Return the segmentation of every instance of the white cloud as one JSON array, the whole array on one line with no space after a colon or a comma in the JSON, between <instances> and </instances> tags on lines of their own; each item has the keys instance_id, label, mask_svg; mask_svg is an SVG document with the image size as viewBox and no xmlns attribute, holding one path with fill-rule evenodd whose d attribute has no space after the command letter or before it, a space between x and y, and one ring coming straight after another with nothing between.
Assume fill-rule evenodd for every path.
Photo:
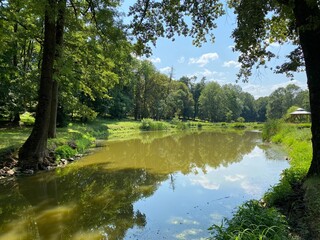
<instances>
[{"instance_id":1,"label":"white cloud","mask_svg":"<svg viewBox=\"0 0 320 240\"><path fill-rule=\"evenodd\" d=\"M160 68L160 72L165 74L169 74L171 72L172 68L173 67L166 66L168 67Z\"/></svg>"},{"instance_id":2,"label":"white cloud","mask_svg":"<svg viewBox=\"0 0 320 240\"><path fill-rule=\"evenodd\" d=\"M191 76L195 76L199 78L206 77L208 81L209 80L213 80L213 77L223 77L226 75L223 72L211 71L208 69L206 68L202 71L194 72L196 73L189 75Z\"/></svg>"},{"instance_id":3,"label":"white cloud","mask_svg":"<svg viewBox=\"0 0 320 240\"><path fill-rule=\"evenodd\" d=\"M271 85L266 85L262 83L260 84L242 83L241 86L243 90L244 91L249 93L253 95L255 99L259 98L260 97L269 96L272 92L281 87L285 87L289 84L294 84L298 86L302 89L304 90L307 89L307 83L296 80L290 80L282 83Z\"/></svg>"},{"instance_id":4,"label":"white cloud","mask_svg":"<svg viewBox=\"0 0 320 240\"><path fill-rule=\"evenodd\" d=\"M179 61L178 59L178 63L182 63L181 64L185 62L185 57L181 56L183 57L180 57Z\"/></svg>"},{"instance_id":5,"label":"white cloud","mask_svg":"<svg viewBox=\"0 0 320 240\"><path fill-rule=\"evenodd\" d=\"M228 61L223 63L223 67L228 67L228 68L232 67L236 68L240 68L241 64L239 62L232 60L230 61Z\"/></svg>"},{"instance_id":6,"label":"white cloud","mask_svg":"<svg viewBox=\"0 0 320 240\"><path fill-rule=\"evenodd\" d=\"M198 58L190 58L189 60L189 64L197 64L201 67L203 67L211 61L213 61L219 58L219 55L216 53L208 53L204 54Z\"/></svg>"},{"instance_id":7,"label":"white cloud","mask_svg":"<svg viewBox=\"0 0 320 240\"><path fill-rule=\"evenodd\" d=\"M227 83L225 73L221 72L214 71L210 71L210 70L205 68L203 71L199 71L192 74L189 74L188 77L198 77L196 78L200 80L204 77L205 77L207 81L213 81L217 82L221 85L225 84Z\"/></svg>"},{"instance_id":8,"label":"white cloud","mask_svg":"<svg viewBox=\"0 0 320 240\"><path fill-rule=\"evenodd\" d=\"M259 99L257 98L262 97L270 95L271 91L272 90L268 87L260 85L253 84L247 83L246 83L241 86L243 90L244 91L249 93L254 96L255 99Z\"/></svg>"},{"instance_id":9,"label":"white cloud","mask_svg":"<svg viewBox=\"0 0 320 240\"><path fill-rule=\"evenodd\" d=\"M148 58L147 60L153 63L160 63L161 61L162 60L158 57L156 58L154 57L150 57L152 58Z\"/></svg>"},{"instance_id":10,"label":"white cloud","mask_svg":"<svg viewBox=\"0 0 320 240\"><path fill-rule=\"evenodd\" d=\"M285 87L290 84L294 84L305 90L306 88L307 90L307 83L305 82L303 83L297 80L289 80L289 81L278 84L276 84L272 85L271 90L274 91L279 88L281 87Z\"/></svg>"}]
</instances>

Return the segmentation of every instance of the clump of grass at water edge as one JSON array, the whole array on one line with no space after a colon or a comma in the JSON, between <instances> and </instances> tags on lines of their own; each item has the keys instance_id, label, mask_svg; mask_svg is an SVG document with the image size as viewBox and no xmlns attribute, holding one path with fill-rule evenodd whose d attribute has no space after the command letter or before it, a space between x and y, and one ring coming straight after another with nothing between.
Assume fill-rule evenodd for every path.
<instances>
[{"instance_id":1,"label":"clump of grass at water edge","mask_svg":"<svg viewBox=\"0 0 320 240\"><path fill-rule=\"evenodd\" d=\"M239 207L237 211L230 220L225 218L220 225L216 225L216 224L209 228L212 235L210 239L219 240L227 240L234 239L239 240L268 239L279 240L290 239L287 222L285 217L281 214L274 208L267 208L262 205L259 201L255 200L250 200L245 203Z\"/></svg>"}]
</instances>

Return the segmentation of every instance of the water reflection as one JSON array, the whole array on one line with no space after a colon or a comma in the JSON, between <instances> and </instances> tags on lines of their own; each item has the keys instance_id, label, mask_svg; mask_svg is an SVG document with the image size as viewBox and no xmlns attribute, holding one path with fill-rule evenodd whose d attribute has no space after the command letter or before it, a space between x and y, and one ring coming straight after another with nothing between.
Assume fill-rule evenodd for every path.
<instances>
[{"instance_id":1,"label":"water reflection","mask_svg":"<svg viewBox=\"0 0 320 240\"><path fill-rule=\"evenodd\" d=\"M66 168L29 177L23 177L14 182L9 182L0 189L0 239L128 239L133 238L144 239L173 238L180 239L199 238L208 234L204 231L212 222L231 213L234 206L243 200L243 194L250 196L261 195L265 184L272 184L275 180L270 182L270 173L261 180L258 176L271 164L255 160L256 157L261 158L267 147L258 147L260 136L256 133L219 133L205 132L161 137L143 133L141 139L118 142L111 142L103 149ZM275 174L277 176L286 165L281 165ZM252 167L250 176L245 170Z\"/></svg>"}]
</instances>

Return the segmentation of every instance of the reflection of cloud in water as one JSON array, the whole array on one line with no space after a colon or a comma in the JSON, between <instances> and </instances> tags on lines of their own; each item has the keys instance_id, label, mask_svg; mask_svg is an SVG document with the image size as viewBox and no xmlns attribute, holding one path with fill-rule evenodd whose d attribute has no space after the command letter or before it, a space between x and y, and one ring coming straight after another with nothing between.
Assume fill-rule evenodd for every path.
<instances>
[{"instance_id":1,"label":"reflection of cloud in water","mask_svg":"<svg viewBox=\"0 0 320 240\"><path fill-rule=\"evenodd\" d=\"M169 223L174 225L183 224L196 225L200 225L200 223L196 221L188 219L187 219L180 217L174 217L170 219L169 222Z\"/></svg>"},{"instance_id":2,"label":"reflection of cloud in water","mask_svg":"<svg viewBox=\"0 0 320 240\"><path fill-rule=\"evenodd\" d=\"M220 184L212 182L214 181L214 179L210 179L210 175L202 175L200 176L194 176L190 179L191 183L191 184L195 185L199 185L206 189L213 190L218 190L220 188Z\"/></svg>"},{"instance_id":3,"label":"reflection of cloud in water","mask_svg":"<svg viewBox=\"0 0 320 240\"><path fill-rule=\"evenodd\" d=\"M175 235L175 238L178 239L185 239L189 236L192 235L190 236L194 236L200 233L201 232L203 231L200 229L188 229L186 230L185 230L180 233Z\"/></svg>"},{"instance_id":4,"label":"reflection of cloud in water","mask_svg":"<svg viewBox=\"0 0 320 240\"><path fill-rule=\"evenodd\" d=\"M249 159L262 157L265 155L263 150L260 148L258 147L260 146L255 146L253 150L248 154L245 155L245 158Z\"/></svg>"},{"instance_id":5,"label":"reflection of cloud in water","mask_svg":"<svg viewBox=\"0 0 320 240\"><path fill-rule=\"evenodd\" d=\"M255 195L262 195L263 193L263 191L261 187L260 187L256 184L251 183L247 181L243 181L242 183L241 181L241 186L247 194L254 196Z\"/></svg>"},{"instance_id":6,"label":"reflection of cloud in water","mask_svg":"<svg viewBox=\"0 0 320 240\"><path fill-rule=\"evenodd\" d=\"M217 174L217 170L213 168L207 166L205 169L205 172L203 172L203 169L201 170L197 168L193 169L193 171L197 170L197 174L195 175L191 175L189 178L191 185L197 185L202 187L205 189L214 190L218 190L220 187L220 183L217 183L218 178L217 177L216 172Z\"/></svg>"},{"instance_id":7,"label":"reflection of cloud in water","mask_svg":"<svg viewBox=\"0 0 320 240\"><path fill-rule=\"evenodd\" d=\"M225 180L231 182L233 182L241 180L245 178L246 177L245 175L237 174L235 175L231 175L225 176Z\"/></svg>"},{"instance_id":8,"label":"reflection of cloud in water","mask_svg":"<svg viewBox=\"0 0 320 240\"><path fill-rule=\"evenodd\" d=\"M210 218L215 222L221 221L223 219L223 215L218 213L212 213L211 215L210 213Z\"/></svg>"}]
</instances>

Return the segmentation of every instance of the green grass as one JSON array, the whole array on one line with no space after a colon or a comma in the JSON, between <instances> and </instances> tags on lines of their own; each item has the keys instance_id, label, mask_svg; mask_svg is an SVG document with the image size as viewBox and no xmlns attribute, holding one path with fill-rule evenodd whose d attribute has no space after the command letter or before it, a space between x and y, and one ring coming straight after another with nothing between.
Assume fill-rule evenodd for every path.
<instances>
[{"instance_id":1,"label":"green grass","mask_svg":"<svg viewBox=\"0 0 320 240\"><path fill-rule=\"evenodd\" d=\"M311 133L309 128L300 128L299 125L291 124L282 124L279 128L277 133L270 137L270 141L283 145L285 149L288 154L288 158L290 162L290 168L285 170L283 173L283 177L280 183L267 192L265 199L270 205L274 205L280 202L285 201L286 198L292 194L293 187L297 185L301 185L306 176L311 162L312 156Z\"/></svg>"},{"instance_id":2,"label":"green grass","mask_svg":"<svg viewBox=\"0 0 320 240\"><path fill-rule=\"evenodd\" d=\"M290 163L290 167L284 171L280 183L274 186L265 194L264 199L268 206L278 206L287 216L289 223L293 226L293 230L304 239L313 239L313 236L319 236L320 232L320 188L319 179L308 179L306 178L312 157L311 132L309 123L305 124L287 124L283 123L279 126L276 126L277 130L268 138L273 142L280 144L285 147Z\"/></svg>"},{"instance_id":3,"label":"green grass","mask_svg":"<svg viewBox=\"0 0 320 240\"><path fill-rule=\"evenodd\" d=\"M245 203L239 207L237 211L230 220L225 218L220 225L214 225L209 229L213 236L211 239L220 240L227 240L234 239L239 240L268 239L279 240L290 239L286 221L285 216L281 215L275 208L267 208L261 205L261 203L255 200L250 200Z\"/></svg>"}]
</instances>

